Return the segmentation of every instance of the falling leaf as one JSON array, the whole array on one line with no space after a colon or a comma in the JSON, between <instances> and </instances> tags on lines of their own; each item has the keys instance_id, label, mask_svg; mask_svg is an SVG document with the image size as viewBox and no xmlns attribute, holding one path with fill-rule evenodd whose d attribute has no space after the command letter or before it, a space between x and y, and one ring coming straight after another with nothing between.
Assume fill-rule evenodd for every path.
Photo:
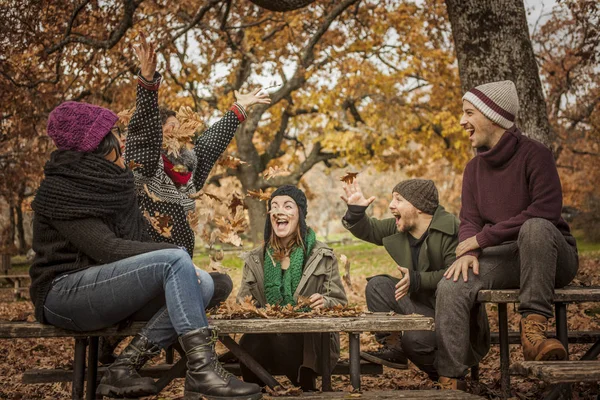
<instances>
[{"instance_id":1,"label":"falling leaf","mask_svg":"<svg viewBox=\"0 0 600 400\"><path fill-rule=\"evenodd\" d=\"M353 291L352 286L352 284L350 276L350 262L347 256L343 254L341 255L340 256L340 263L341 263L343 267L344 273L342 277L343 281L346 285L348 289Z\"/></svg>"},{"instance_id":2,"label":"falling leaf","mask_svg":"<svg viewBox=\"0 0 600 400\"><path fill-rule=\"evenodd\" d=\"M172 220L170 216L155 212L153 216L147 211L143 211L143 215L149 222L155 231L165 238L171 238L171 232L173 227Z\"/></svg>"},{"instance_id":3,"label":"falling leaf","mask_svg":"<svg viewBox=\"0 0 600 400\"><path fill-rule=\"evenodd\" d=\"M270 198L270 194L266 193L261 189L257 190L259 191L255 191L249 190L247 192L247 196L250 197L255 198L261 201L268 201Z\"/></svg>"},{"instance_id":4,"label":"falling leaf","mask_svg":"<svg viewBox=\"0 0 600 400\"><path fill-rule=\"evenodd\" d=\"M161 199L149 190L147 185L145 183L143 186L145 192L152 200L152 201L156 202L160 202L161 200Z\"/></svg>"},{"instance_id":5,"label":"falling leaf","mask_svg":"<svg viewBox=\"0 0 600 400\"><path fill-rule=\"evenodd\" d=\"M235 169L240 165L247 164L246 162L239 159L230 155L222 157L218 160L218 164L226 168Z\"/></svg>"},{"instance_id":6,"label":"falling leaf","mask_svg":"<svg viewBox=\"0 0 600 400\"><path fill-rule=\"evenodd\" d=\"M345 175L340 178L340 181L342 181L346 183L347 184L352 184L356 178L359 173L357 172L347 172Z\"/></svg>"},{"instance_id":7,"label":"falling leaf","mask_svg":"<svg viewBox=\"0 0 600 400\"><path fill-rule=\"evenodd\" d=\"M237 212L237 208L241 206L244 208L247 208L243 200L243 198L234 193L228 208L229 208L230 212L235 215Z\"/></svg>"},{"instance_id":8,"label":"falling leaf","mask_svg":"<svg viewBox=\"0 0 600 400\"><path fill-rule=\"evenodd\" d=\"M195 193L188 196L193 199L197 199L203 196L205 196L220 203L223 201L217 196L213 194L203 191L199 191Z\"/></svg>"},{"instance_id":9,"label":"falling leaf","mask_svg":"<svg viewBox=\"0 0 600 400\"><path fill-rule=\"evenodd\" d=\"M138 168L143 167L143 165L138 163L133 160L130 160L127 166L128 166L129 169L133 171L137 169Z\"/></svg>"},{"instance_id":10,"label":"falling leaf","mask_svg":"<svg viewBox=\"0 0 600 400\"><path fill-rule=\"evenodd\" d=\"M119 118L119 122L126 126L129 124L132 117L135 111L135 107L132 107L134 108L124 110L117 114L118 118Z\"/></svg>"},{"instance_id":11,"label":"falling leaf","mask_svg":"<svg viewBox=\"0 0 600 400\"><path fill-rule=\"evenodd\" d=\"M279 166L274 166L276 167L269 167L267 171L263 173L263 175L264 179L268 180L274 177L282 175L286 175L290 173L290 171L286 169L288 168L283 168Z\"/></svg>"}]
</instances>

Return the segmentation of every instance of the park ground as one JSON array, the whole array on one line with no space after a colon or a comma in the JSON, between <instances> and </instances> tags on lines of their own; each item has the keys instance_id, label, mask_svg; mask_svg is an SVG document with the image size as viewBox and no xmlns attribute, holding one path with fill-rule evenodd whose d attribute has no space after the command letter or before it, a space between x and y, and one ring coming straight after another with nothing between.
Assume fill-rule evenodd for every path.
<instances>
[{"instance_id":1,"label":"park ground","mask_svg":"<svg viewBox=\"0 0 600 400\"><path fill-rule=\"evenodd\" d=\"M54 399L70 399L71 383L28 385L21 384L21 376L24 371L35 368L72 367L73 339L22 339L18 340L0 340L0 399L13 400ZM394 273L393 263L383 248L359 242L332 245L338 257L345 254L351 262L350 274L353 288L347 290L350 303L366 307L364 297L366 277L383 273ZM401 371L385 368L381 376L361 378L363 391L376 390L414 390L434 388L434 384L422 373L411 364L409 369ZM499 354L497 345L493 347L481 364L480 383L469 382L470 391L490 399L498 398L499 392ZM600 245L579 240L580 270L573 284L582 285L600 285ZM591 303L568 305L569 330L600 330L600 305ZM33 307L29 301L13 301L11 290L0 290L0 321L33 321ZM539 399L546 388L544 384L537 381L511 377L514 399ZM241 277L242 263L238 252L227 251L222 263L234 281L234 290L230 302L237 291ZM183 379L178 379L157 396L147 397L148 400L182 399L183 394ZM573 399L595 399L599 392L598 384L574 385ZM349 376L333 376L333 389L351 391ZM361 349L373 349L377 347L372 335L361 335ZM208 266L209 257L198 248L194 261L199 266ZM572 345L570 349L572 359L579 357L588 349L588 345ZM514 307L509 307L510 328L517 331L519 318ZM497 312L495 307L487 306L492 330L497 330ZM521 346L511 346L511 362L522 360ZM17 264L10 273L24 273L29 267L17 258ZM342 358L347 358L348 342L346 337L342 337ZM152 362L159 363L164 360L164 354Z\"/></svg>"}]
</instances>

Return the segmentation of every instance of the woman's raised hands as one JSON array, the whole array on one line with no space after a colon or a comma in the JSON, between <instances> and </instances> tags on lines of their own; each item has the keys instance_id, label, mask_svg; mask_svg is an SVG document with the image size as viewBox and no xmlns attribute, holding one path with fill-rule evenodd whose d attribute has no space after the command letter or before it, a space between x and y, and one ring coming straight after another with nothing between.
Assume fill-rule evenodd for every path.
<instances>
[{"instance_id":1,"label":"woman's raised hands","mask_svg":"<svg viewBox=\"0 0 600 400\"><path fill-rule=\"evenodd\" d=\"M155 48L153 43L149 42L143 32L139 33L140 39L140 45L134 46L134 50L137 56L140 63L140 68L142 77L148 81L152 81L153 80L157 65L157 56L155 52Z\"/></svg>"},{"instance_id":2,"label":"woman's raised hands","mask_svg":"<svg viewBox=\"0 0 600 400\"><path fill-rule=\"evenodd\" d=\"M256 104L270 104L271 100L268 93L263 93L259 94L262 89L258 89L253 92L245 94L242 94L237 91L234 91L235 96L238 103L247 110L250 107Z\"/></svg>"}]
</instances>

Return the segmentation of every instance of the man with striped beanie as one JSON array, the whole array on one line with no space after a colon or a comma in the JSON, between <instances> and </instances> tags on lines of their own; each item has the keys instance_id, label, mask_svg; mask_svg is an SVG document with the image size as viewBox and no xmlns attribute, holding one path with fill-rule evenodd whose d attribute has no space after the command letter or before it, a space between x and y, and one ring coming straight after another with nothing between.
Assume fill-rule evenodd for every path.
<instances>
[{"instance_id":1,"label":"man with striped beanie","mask_svg":"<svg viewBox=\"0 0 600 400\"><path fill-rule=\"evenodd\" d=\"M561 217L562 203L562 189L552 152L542 144L523 135L514 123L520 106L514 82L501 81L480 85L468 91L463 97L463 115L460 122L477 154L467 165L464 171L460 217L459 242L456 252L457 259L447 271L437 287L436 320L436 335L438 351L435 363L442 387L453 388L463 386L462 379L472 365L476 365L489 349L489 329L483 307L479 310L474 302L480 289L520 289L519 302L521 340L525 360L540 361L566 359L568 353L560 341L546 338L547 320L553 316L552 303L554 288L566 286L578 272L578 258L576 244L568 225ZM470 346L468 338L473 336L474 331L485 345L483 349ZM469 319L474 315L484 316L476 323Z\"/></svg>"}]
</instances>

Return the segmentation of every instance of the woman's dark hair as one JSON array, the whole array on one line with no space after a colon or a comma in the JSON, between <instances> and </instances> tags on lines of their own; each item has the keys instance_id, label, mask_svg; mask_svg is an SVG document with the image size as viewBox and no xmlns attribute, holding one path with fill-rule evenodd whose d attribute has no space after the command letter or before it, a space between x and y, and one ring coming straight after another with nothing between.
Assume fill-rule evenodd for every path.
<instances>
[{"instance_id":1,"label":"woman's dark hair","mask_svg":"<svg viewBox=\"0 0 600 400\"><path fill-rule=\"evenodd\" d=\"M176 112L170 109L163 106L161 106L160 108L159 106L159 111L161 122L161 126L165 125L168 118L171 117L176 117Z\"/></svg>"},{"instance_id":2,"label":"woman's dark hair","mask_svg":"<svg viewBox=\"0 0 600 400\"><path fill-rule=\"evenodd\" d=\"M116 155L115 162L122 155L121 150L120 144L116 136L112 133L112 129L103 139L98 146L93 152L93 153L104 157L109 154L115 149ZM120 135L120 130L118 134Z\"/></svg>"}]
</instances>

